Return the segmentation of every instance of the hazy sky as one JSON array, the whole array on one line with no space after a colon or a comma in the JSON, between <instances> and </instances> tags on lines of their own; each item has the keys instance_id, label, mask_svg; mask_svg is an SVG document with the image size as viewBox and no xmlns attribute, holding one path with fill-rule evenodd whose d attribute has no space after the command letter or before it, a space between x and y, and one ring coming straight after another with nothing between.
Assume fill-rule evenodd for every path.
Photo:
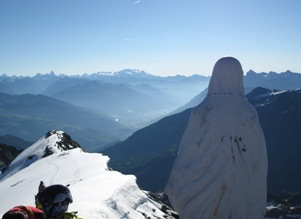
<instances>
[{"instance_id":1,"label":"hazy sky","mask_svg":"<svg viewBox=\"0 0 301 219\"><path fill-rule=\"evenodd\" d=\"M194 74L211 75L213 66L219 58L229 55L236 57L242 64L244 71L252 69L257 72L268 71L282 72L288 70L301 73L301 0L295 0L0 0L0 74L15 75L34 75L38 73L47 73L53 70L58 74L75 74L92 73L100 71L108 71L113 72L128 68L142 70L155 75L190 75Z\"/></svg>"}]
</instances>

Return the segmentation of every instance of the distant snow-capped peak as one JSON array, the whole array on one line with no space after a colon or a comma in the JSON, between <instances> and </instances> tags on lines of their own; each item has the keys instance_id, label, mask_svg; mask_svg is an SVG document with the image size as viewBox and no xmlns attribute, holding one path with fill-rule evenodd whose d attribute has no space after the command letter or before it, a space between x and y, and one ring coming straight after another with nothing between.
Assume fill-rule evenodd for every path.
<instances>
[{"instance_id":1,"label":"distant snow-capped peak","mask_svg":"<svg viewBox=\"0 0 301 219\"><path fill-rule=\"evenodd\" d=\"M140 78L147 77L157 77L151 74L147 73L144 71L136 69L125 69L120 71L114 72L108 72L102 71L104 72L99 72L91 74L86 74L88 73L83 74L82 77L96 79L94 78L103 77L136 77Z\"/></svg>"},{"instance_id":2,"label":"distant snow-capped peak","mask_svg":"<svg viewBox=\"0 0 301 219\"><path fill-rule=\"evenodd\" d=\"M143 71L135 69L125 69L121 71L119 71L114 73L114 76L120 77L127 76L144 77L157 77L155 76L150 74L145 72L146 71Z\"/></svg>"}]
</instances>

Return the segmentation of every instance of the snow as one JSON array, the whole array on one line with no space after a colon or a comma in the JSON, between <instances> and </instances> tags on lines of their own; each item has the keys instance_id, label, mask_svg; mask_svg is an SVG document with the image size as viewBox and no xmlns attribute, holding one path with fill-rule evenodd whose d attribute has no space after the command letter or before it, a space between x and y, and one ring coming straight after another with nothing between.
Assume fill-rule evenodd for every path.
<instances>
[{"instance_id":1,"label":"snow","mask_svg":"<svg viewBox=\"0 0 301 219\"><path fill-rule=\"evenodd\" d=\"M40 138L39 140L26 150L26 152L21 154L20 156L16 157L9 167L9 171L5 172L4 174L0 176L0 182L5 179L9 177L25 167L29 166L30 165L36 161L42 158L45 152L45 147L41 147L41 145L48 146L55 153L59 153L60 151L55 145L61 136L62 132L61 131L56 134L58 135L51 135L46 141L45 137Z\"/></svg>"},{"instance_id":2,"label":"snow","mask_svg":"<svg viewBox=\"0 0 301 219\"><path fill-rule=\"evenodd\" d=\"M267 159L265 140L256 111L252 105L248 103L244 95L243 82L242 78L243 74L242 68L238 60L229 57L219 60L215 65L208 90L208 94L202 103L193 110L187 127L180 143L178 154L173 167L166 190L172 205L179 214L180 218L220 219L225 218L263 218L266 208L266 193Z\"/></svg>"},{"instance_id":3,"label":"snow","mask_svg":"<svg viewBox=\"0 0 301 219\"><path fill-rule=\"evenodd\" d=\"M289 91L285 90L283 90L279 91L271 92L271 95L278 95L283 93L287 93Z\"/></svg>"},{"instance_id":4,"label":"snow","mask_svg":"<svg viewBox=\"0 0 301 219\"><path fill-rule=\"evenodd\" d=\"M48 138L44 137L40 139L34 144L19 155L15 160L10 168L2 175L0 175L0 217L9 209L17 205L35 205L34 196L37 194L40 181L44 181L45 185L59 184L68 185L73 197L74 202L69 207L68 211L78 211L78 216L88 219L108 218L112 219L116 218L145 218L143 214L151 218L163 218L164 213L160 209L161 205L153 201L137 186L135 176L131 175L124 175L116 171L112 171L108 169L107 164L110 158L97 153L85 153L80 148L64 151L57 149L56 144L60 139L59 131L56 135L52 135ZM54 153L51 155L43 158L44 151L47 146L52 148ZM34 161L26 159L34 154Z\"/></svg>"}]
</instances>

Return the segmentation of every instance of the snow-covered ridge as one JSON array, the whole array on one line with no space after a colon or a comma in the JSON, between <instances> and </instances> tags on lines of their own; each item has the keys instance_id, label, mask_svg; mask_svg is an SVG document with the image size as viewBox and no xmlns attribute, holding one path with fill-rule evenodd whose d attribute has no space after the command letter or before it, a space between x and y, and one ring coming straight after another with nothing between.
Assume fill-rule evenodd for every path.
<instances>
[{"instance_id":1,"label":"snow-covered ridge","mask_svg":"<svg viewBox=\"0 0 301 219\"><path fill-rule=\"evenodd\" d=\"M258 87L248 94L247 96L252 99L253 105L257 107L261 107L273 104L276 102L279 102L279 100L282 100L282 108L285 108L285 104L288 104L291 100L293 95L296 97L292 99L297 98L301 96L301 89L287 90L272 90L260 87ZM297 101L296 103L290 103L294 105L294 109L295 111L299 111L301 110L300 105ZM276 106L280 107L280 104Z\"/></svg>"},{"instance_id":2,"label":"snow-covered ridge","mask_svg":"<svg viewBox=\"0 0 301 219\"><path fill-rule=\"evenodd\" d=\"M51 131L41 138L31 146L16 157L10 165L4 170L0 176L0 182L7 178L11 176L22 169L28 167L33 163L39 160L52 154L56 154L68 150L76 148L81 148L79 144L71 139L69 135L61 131Z\"/></svg>"},{"instance_id":3,"label":"snow-covered ridge","mask_svg":"<svg viewBox=\"0 0 301 219\"><path fill-rule=\"evenodd\" d=\"M69 185L74 201L69 207L69 211L78 211L78 215L86 219L111 218L109 219L130 218L136 219L143 218L166 218L166 214L161 209L162 205L151 200L136 184L136 177L132 175L124 175L116 171L110 171L107 166L109 158L97 153L86 153L79 147L72 145L67 149L61 146L65 133L53 131L49 133L20 154L11 164L6 171L1 177L0 186L0 217L10 208L17 205L34 205L35 202L34 197L36 195L40 181L44 182L46 186L54 184L58 184ZM46 148L53 153L45 153Z\"/></svg>"}]
</instances>

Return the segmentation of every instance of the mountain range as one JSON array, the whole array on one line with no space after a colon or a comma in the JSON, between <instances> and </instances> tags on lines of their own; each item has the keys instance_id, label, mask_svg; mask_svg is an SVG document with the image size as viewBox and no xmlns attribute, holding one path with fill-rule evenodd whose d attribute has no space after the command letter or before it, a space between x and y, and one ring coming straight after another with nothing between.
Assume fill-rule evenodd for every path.
<instances>
[{"instance_id":1,"label":"mountain range","mask_svg":"<svg viewBox=\"0 0 301 219\"><path fill-rule=\"evenodd\" d=\"M295 73L288 70L286 72L278 73L274 72L264 73L266 72L257 73L252 70L249 70L244 78L244 83L246 90L250 91L252 88L257 87L264 87L270 89L287 90L300 88L301 81L301 77L300 73Z\"/></svg>"},{"instance_id":2,"label":"mountain range","mask_svg":"<svg viewBox=\"0 0 301 219\"><path fill-rule=\"evenodd\" d=\"M268 178L268 192L276 194L283 191L300 192L301 177L300 172L301 161L300 156L300 152L301 139L300 135L301 125L301 89L279 91L259 87L250 92L246 96L249 101L257 110L262 128L266 139L269 165ZM163 190L167 181L170 171L176 156L181 137L187 125L191 110L191 108L180 113L169 116L162 119L157 122L137 131L123 142L114 145L102 151L111 158L109 166L121 172L136 175L138 184L143 188L154 191L159 190Z\"/></svg>"},{"instance_id":3,"label":"mountain range","mask_svg":"<svg viewBox=\"0 0 301 219\"><path fill-rule=\"evenodd\" d=\"M155 76L145 72L137 70L126 69L115 73L106 72L69 76L61 74L57 75L53 72L46 74L40 74L30 77L0 75L0 112L1 116L0 135L11 135L20 137L26 141L33 142L44 132L55 129L66 130L90 151L103 149L119 141L124 140L135 131L155 122L164 117L198 105L206 95L206 88L210 78L201 75L185 76L180 75L167 77ZM272 89L280 89L284 88L291 89L297 87L301 80L300 74L288 71L283 73L256 73L249 70L244 79L247 92L259 85ZM12 99L13 103L7 100Z\"/></svg>"},{"instance_id":4,"label":"mountain range","mask_svg":"<svg viewBox=\"0 0 301 219\"><path fill-rule=\"evenodd\" d=\"M117 141L123 140L136 130L154 122L180 106L193 96L208 83L208 77L198 75L187 77L183 76L165 77L156 76L137 70L125 70L115 73L100 73L79 75L75 76L57 75L53 72L46 74L38 74L32 77L0 75L0 111L2 122L0 126L0 135L14 135L31 142L36 140L42 133L54 129L66 130L90 151L105 147ZM10 98L14 102L8 102Z\"/></svg>"},{"instance_id":5,"label":"mountain range","mask_svg":"<svg viewBox=\"0 0 301 219\"><path fill-rule=\"evenodd\" d=\"M62 75L57 75L53 72L46 74L38 74L32 77L14 76L0 75L0 92L11 94L42 94L50 96L75 86L81 86L88 82L97 82L101 85L100 89L106 93L115 90L127 88L139 93L151 95L153 98L157 98L162 95L166 95L170 97L170 99L180 105L197 94L201 90L206 87L209 81L209 77L198 75L189 76L189 77L179 75L166 77L156 76L137 70L126 69L121 71L113 73L101 72L89 74L69 76L61 74ZM117 99L111 99L111 102L119 101L118 97ZM93 86L89 94L93 94ZM111 85L123 85L115 87ZM89 86L84 89L89 90ZM122 104L120 104L119 108L122 108ZM76 91L74 87L74 92L81 93ZM169 101L166 98L165 101Z\"/></svg>"}]
</instances>

